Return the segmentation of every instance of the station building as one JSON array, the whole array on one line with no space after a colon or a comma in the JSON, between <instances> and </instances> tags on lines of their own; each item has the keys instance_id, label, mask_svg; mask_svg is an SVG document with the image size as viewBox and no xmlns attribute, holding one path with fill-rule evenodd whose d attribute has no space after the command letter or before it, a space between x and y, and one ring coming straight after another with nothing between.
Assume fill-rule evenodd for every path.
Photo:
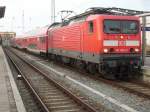
<instances>
[{"instance_id":1,"label":"station building","mask_svg":"<svg viewBox=\"0 0 150 112\"><path fill-rule=\"evenodd\" d=\"M4 45L2 46L10 45L10 41L9 40L17 35L16 34L15 32L0 32L0 44ZM0 19L4 17L5 13L5 6L0 6Z\"/></svg>"},{"instance_id":2,"label":"station building","mask_svg":"<svg viewBox=\"0 0 150 112\"><path fill-rule=\"evenodd\" d=\"M139 15L141 21L141 25L143 28L144 34L145 32L144 36L146 37L146 41L147 45L150 45L150 13L146 13L146 14Z\"/></svg>"},{"instance_id":3,"label":"station building","mask_svg":"<svg viewBox=\"0 0 150 112\"><path fill-rule=\"evenodd\" d=\"M10 39L15 37L16 35L16 33L14 32L0 32L0 43L4 46L9 46L10 44Z\"/></svg>"},{"instance_id":4,"label":"station building","mask_svg":"<svg viewBox=\"0 0 150 112\"><path fill-rule=\"evenodd\" d=\"M145 45L143 46L146 50L146 52L149 56L150 54L150 13L144 13L146 14L137 15L139 16L141 21L141 26L143 27L142 31L143 29L142 34L142 36L144 40L142 41L146 43L142 45Z\"/></svg>"},{"instance_id":5,"label":"station building","mask_svg":"<svg viewBox=\"0 0 150 112\"><path fill-rule=\"evenodd\" d=\"M140 17L141 24L142 30L141 34L142 36L142 43L143 41L142 45L143 49L142 47L143 51L143 57L145 57L145 55L149 55L150 53L150 13L142 13L144 14L136 15Z\"/></svg>"}]
</instances>

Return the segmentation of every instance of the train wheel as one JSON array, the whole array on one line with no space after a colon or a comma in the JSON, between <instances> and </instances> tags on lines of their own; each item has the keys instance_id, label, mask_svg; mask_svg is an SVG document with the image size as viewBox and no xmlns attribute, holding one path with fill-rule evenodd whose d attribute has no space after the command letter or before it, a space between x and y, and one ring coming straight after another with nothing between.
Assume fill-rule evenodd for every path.
<instances>
[{"instance_id":1,"label":"train wheel","mask_svg":"<svg viewBox=\"0 0 150 112\"><path fill-rule=\"evenodd\" d=\"M46 55L47 57L46 53L42 52L40 52L40 56L46 59L47 58Z\"/></svg>"},{"instance_id":2,"label":"train wheel","mask_svg":"<svg viewBox=\"0 0 150 112\"><path fill-rule=\"evenodd\" d=\"M52 54L50 55L49 55L51 60L53 60L53 62L56 58L56 56Z\"/></svg>"},{"instance_id":3,"label":"train wheel","mask_svg":"<svg viewBox=\"0 0 150 112\"><path fill-rule=\"evenodd\" d=\"M135 71L133 75L134 77L133 78L137 80L143 80L144 76L143 72L141 68L142 67L135 69Z\"/></svg>"},{"instance_id":4,"label":"train wheel","mask_svg":"<svg viewBox=\"0 0 150 112\"><path fill-rule=\"evenodd\" d=\"M58 55L56 57L56 61L61 63L62 61L62 57Z\"/></svg>"},{"instance_id":5,"label":"train wheel","mask_svg":"<svg viewBox=\"0 0 150 112\"><path fill-rule=\"evenodd\" d=\"M91 63L90 62L87 66L87 71L92 74L95 74L96 72L96 65Z\"/></svg>"},{"instance_id":6,"label":"train wheel","mask_svg":"<svg viewBox=\"0 0 150 112\"><path fill-rule=\"evenodd\" d=\"M70 64L71 63L71 59L67 57L62 57L62 62L65 64Z\"/></svg>"},{"instance_id":7,"label":"train wheel","mask_svg":"<svg viewBox=\"0 0 150 112\"><path fill-rule=\"evenodd\" d=\"M86 66L87 65L83 62L78 60L74 63L76 63L76 67L81 70L84 70Z\"/></svg>"}]
</instances>

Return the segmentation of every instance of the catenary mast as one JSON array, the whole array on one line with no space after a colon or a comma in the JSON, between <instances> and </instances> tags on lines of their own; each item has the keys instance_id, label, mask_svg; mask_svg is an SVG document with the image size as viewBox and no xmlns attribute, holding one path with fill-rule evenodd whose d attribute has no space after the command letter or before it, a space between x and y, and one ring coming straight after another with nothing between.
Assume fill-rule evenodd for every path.
<instances>
[{"instance_id":1,"label":"catenary mast","mask_svg":"<svg viewBox=\"0 0 150 112\"><path fill-rule=\"evenodd\" d=\"M51 23L54 23L55 21L55 0L51 0Z\"/></svg>"}]
</instances>

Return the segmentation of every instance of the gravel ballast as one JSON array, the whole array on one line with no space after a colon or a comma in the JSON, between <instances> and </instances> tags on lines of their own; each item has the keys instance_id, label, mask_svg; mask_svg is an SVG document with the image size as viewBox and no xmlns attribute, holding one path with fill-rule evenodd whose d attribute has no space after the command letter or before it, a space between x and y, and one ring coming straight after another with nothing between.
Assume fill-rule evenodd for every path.
<instances>
[{"instance_id":1,"label":"gravel ballast","mask_svg":"<svg viewBox=\"0 0 150 112\"><path fill-rule=\"evenodd\" d=\"M96 102L98 103L96 104L101 104L105 107L113 111L120 112L125 112L129 111L134 112L149 112L150 108L150 100L143 98L127 92L121 89L116 88L110 85L104 83L97 80L92 79L88 76L86 76L80 73L69 69L64 67L61 67L52 62L46 61L38 61L37 62L38 58L32 58L35 56L23 55L31 61L38 66L51 73L52 77L60 81L65 84L68 88L73 90L75 89L81 92L81 94L83 94L90 99ZM73 81L68 79L70 78L84 85L85 85L90 88L91 88L96 91L105 95L105 98L93 92L86 89L82 86L80 86ZM58 75L50 70L49 71L48 67L54 69L60 73L64 75L62 76ZM114 102L117 104L111 103L109 102ZM110 101L107 100L110 99ZM111 101L112 100L114 101ZM115 102L116 101L118 102Z\"/></svg>"}]
</instances>

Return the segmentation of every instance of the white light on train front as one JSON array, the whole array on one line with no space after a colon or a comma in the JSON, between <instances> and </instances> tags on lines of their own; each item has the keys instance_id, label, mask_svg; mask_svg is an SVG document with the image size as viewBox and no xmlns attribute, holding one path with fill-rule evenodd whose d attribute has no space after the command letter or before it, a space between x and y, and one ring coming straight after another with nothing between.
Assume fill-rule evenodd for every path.
<instances>
[{"instance_id":1,"label":"white light on train front","mask_svg":"<svg viewBox=\"0 0 150 112\"><path fill-rule=\"evenodd\" d=\"M104 49L104 53L108 53L108 49Z\"/></svg>"},{"instance_id":2,"label":"white light on train front","mask_svg":"<svg viewBox=\"0 0 150 112\"><path fill-rule=\"evenodd\" d=\"M121 36L119 37L122 39L125 37Z\"/></svg>"},{"instance_id":3,"label":"white light on train front","mask_svg":"<svg viewBox=\"0 0 150 112\"><path fill-rule=\"evenodd\" d=\"M139 49L137 48L136 47L135 52L139 52Z\"/></svg>"}]
</instances>

